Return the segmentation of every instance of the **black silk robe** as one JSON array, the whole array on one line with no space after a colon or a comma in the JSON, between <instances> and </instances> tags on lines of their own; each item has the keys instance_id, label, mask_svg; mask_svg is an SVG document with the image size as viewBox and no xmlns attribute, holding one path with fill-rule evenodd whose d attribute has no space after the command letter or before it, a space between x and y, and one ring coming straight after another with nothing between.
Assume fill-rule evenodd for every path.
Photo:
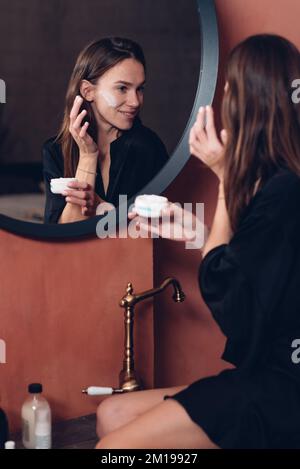
<instances>
[{"instance_id":1,"label":"black silk robe","mask_svg":"<svg viewBox=\"0 0 300 469\"><path fill-rule=\"evenodd\" d=\"M235 365L235 369L226 369L216 376L200 379L174 396L165 396L165 400L171 397L183 405L189 415L207 434L213 442L222 448L300 448L300 365L295 348L295 339L300 339L300 178L288 169L282 169L272 176L254 196L242 214L238 228L229 243L216 247L206 254L199 268L199 284L202 295L214 318L227 338L223 359Z\"/></svg>"},{"instance_id":2,"label":"black silk robe","mask_svg":"<svg viewBox=\"0 0 300 469\"><path fill-rule=\"evenodd\" d=\"M119 195L127 195L128 200L146 186L159 172L168 161L168 155L165 147L161 140L153 131L142 125L141 121L138 119L130 130L124 131L120 137L111 143L110 148L111 161L109 175L109 185L105 194L100 167L98 160L96 181L95 182L95 191L103 200L113 204L116 208L119 204ZM46 194L46 202L44 218L45 223L57 223L66 204L65 197L59 194L53 194L50 189L50 179L55 178L64 177L64 161L60 144L56 142L54 137L44 143L43 148L43 170Z\"/></svg>"}]
</instances>

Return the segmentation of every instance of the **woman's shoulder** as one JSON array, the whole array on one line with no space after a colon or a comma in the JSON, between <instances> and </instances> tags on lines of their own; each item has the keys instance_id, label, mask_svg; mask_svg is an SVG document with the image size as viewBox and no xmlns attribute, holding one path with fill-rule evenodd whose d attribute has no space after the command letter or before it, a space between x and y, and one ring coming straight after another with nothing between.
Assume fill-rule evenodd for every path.
<instances>
[{"instance_id":1,"label":"woman's shoulder","mask_svg":"<svg viewBox=\"0 0 300 469\"><path fill-rule=\"evenodd\" d=\"M149 147L150 146L155 149L160 148L166 151L165 146L163 142L156 132L143 124L139 119L132 129L131 133L135 141L135 143L143 145Z\"/></svg>"},{"instance_id":2,"label":"woman's shoulder","mask_svg":"<svg viewBox=\"0 0 300 469\"><path fill-rule=\"evenodd\" d=\"M62 175L64 171L64 160L60 143L57 140L58 137L54 136L45 141L42 146L42 156L44 172L45 171L58 173Z\"/></svg>"},{"instance_id":3,"label":"woman's shoulder","mask_svg":"<svg viewBox=\"0 0 300 469\"><path fill-rule=\"evenodd\" d=\"M57 136L52 136L43 143L42 148L48 150L62 151L61 150L61 145L58 140Z\"/></svg>"},{"instance_id":4,"label":"woman's shoulder","mask_svg":"<svg viewBox=\"0 0 300 469\"><path fill-rule=\"evenodd\" d=\"M261 199L268 201L276 200L280 205L284 205L291 202L291 198L295 198L295 197L299 199L300 195L300 176L293 171L287 168L280 169L266 182L261 191Z\"/></svg>"},{"instance_id":5,"label":"woman's shoulder","mask_svg":"<svg viewBox=\"0 0 300 469\"><path fill-rule=\"evenodd\" d=\"M267 182L264 187L263 190L266 194L278 191L284 189L284 188L288 190L291 188L296 189L300 187L300 173L299 175L295 172L288 168L280 168Z\"/></svg>"},{"instance_id":6,"label":"woman's shoulder","mask_svg":"<svg viewBox=\"0 0 300 469\"><path fill-rule=\"evenodd\" d=\"M42 146L42 149L44 161L46 159L52 158L50 159L55 159L58 161L62 161L63 159L61 145L57 139L57 136L53 136L45 141Z\"/></svg>"},{"instance_id":7,"label":"woman's shoulder","mask_svg":"<svg viewBox=\"0 0 300 469\"><path fill-rule=\"evenodd\" d=\"M259 218L263 217L267 221L293 216L299 211L300 199L300 176L288 168L284 168L277 171L263 186L255 195L247 206L243 215L241 221L249 216L253 218Z\"/></svg>"}]
</instances>

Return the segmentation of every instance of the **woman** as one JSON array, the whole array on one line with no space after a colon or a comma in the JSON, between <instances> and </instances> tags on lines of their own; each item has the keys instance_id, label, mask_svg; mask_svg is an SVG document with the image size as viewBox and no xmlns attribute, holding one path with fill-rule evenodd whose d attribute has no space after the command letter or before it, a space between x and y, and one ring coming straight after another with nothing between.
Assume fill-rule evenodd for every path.
<instances>
[{"instance_id":1,"label":"woman","mask_svg":"<svg viewBox=\"0 0 300 469\"><path fill-rule=\"evenodd\" d=\"M204 162L215 174L219 180L219 190L215 216L209 236L203 248L203 258L199 273L200 288L204 299L228 340L222 358L236 366L217 375L201 379L188 386L144 391L130 394L112 396L101 403L98 410L99 448L300 448L300 365L292 358L296 339L300 339L300 240L300 108L291 99L291 83L300 73L300 55L298 50L285 39L274 35L259 35L248 38L234 49L229 57L222 111L224 129L219 140L215 129L212 109L208 107L205 113L202 107L190 137L190 152ZM142 228L143 220L137 217Z\"/></svg>"},{"instance_id":2,"label":"woman","mask_svg":"<svg viewBox=\"0 0 300 469\"><path fill-rule=\"evenodd\" d=\"M97 206L104 201L117 207L120 195L126 195L130 198L137 193L157 174L167 161L168 156L164 145L155 133L143 126L138 116L143 104L146 66L143 51L138 44L128 39L120 38L106 38L89 44L79 55L68 88L63 122L58 136L47 141L43 147L44 176L46 189L45 223L63 223L81 220L95 215ZM76 177L77 181L69 184L70 189L62 195L53 194L50 189L50 179L61 177Z\"/></svg>"}]
</instances>

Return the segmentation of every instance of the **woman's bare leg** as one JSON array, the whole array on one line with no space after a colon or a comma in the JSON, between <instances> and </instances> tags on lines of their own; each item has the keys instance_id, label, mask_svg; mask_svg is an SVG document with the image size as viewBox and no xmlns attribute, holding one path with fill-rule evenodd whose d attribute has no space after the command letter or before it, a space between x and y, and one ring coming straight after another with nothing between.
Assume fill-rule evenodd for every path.
<instances>
[{"instance_id":1,"label":"woman's bare leg","mask_svg":"<svg viewBox=\"0 0 300 469\"><path fill-rule=\"evenodd\" d=\"M175 399L168 399L155 406L127 424L120 427L103 438L97 445L97 449L154 449L158 448L171 449L196 449L216 449L218 448L198 425L193 422L183 407Z\"/></svg>"},{"instance_id":2,"label":"woman's bare leg","mask_svg":"<svg viewBox=\"0 0 300 469\"><path fill-rule=\"evenodd\" d=\"M111 396L102 401L97 410L97 433L99 438L102 438L109 433L128 423L155 406L160 403L164 402L162 398L166 395L173 395L187 387L187 385L180 386L132 392Z\"/></svg>"}]
</instances>

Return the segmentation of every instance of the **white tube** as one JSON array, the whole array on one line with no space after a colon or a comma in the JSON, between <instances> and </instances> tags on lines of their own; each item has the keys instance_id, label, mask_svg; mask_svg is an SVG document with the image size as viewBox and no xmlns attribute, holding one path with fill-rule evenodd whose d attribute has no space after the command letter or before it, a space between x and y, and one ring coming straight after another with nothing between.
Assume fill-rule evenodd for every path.
<instances>
[{"instance_id":1,"label":"white tube","mask_svg":"<svg viewBox=\"0 0 300 469\"><path fill-rule=\"evenodd\" d=\"M113 394L113 388L111 387L105 387L89 386L85 391L85 393L91 396L102 395L108 395Z\"/></svg>"}]
</instances>

